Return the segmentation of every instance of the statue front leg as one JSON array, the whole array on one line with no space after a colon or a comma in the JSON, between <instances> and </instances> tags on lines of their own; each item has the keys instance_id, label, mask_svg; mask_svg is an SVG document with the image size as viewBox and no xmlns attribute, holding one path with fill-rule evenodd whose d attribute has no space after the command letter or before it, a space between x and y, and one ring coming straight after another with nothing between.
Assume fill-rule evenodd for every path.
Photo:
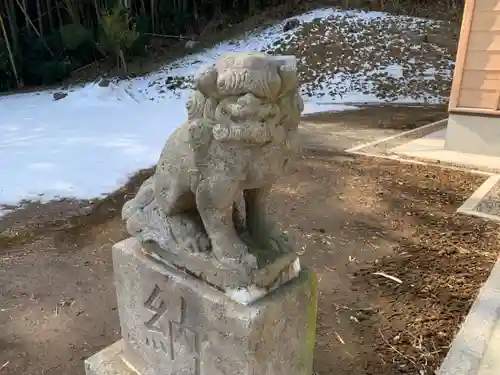
<instances>
[{"instance_id":1,"label":"statue front leg","mask_svg":"<svg viewBox=\"0 0 500 375\"><path fill-rule=\"evenodd\" d=\"M213 254L220 262L235 265L243 264L251 267L256 269L257 265L256 259L248 252L248 248L243 242L237 234L233 220L233 204L239 188L238 183L230 178L225 176L218 175L201 181L197 189L196 196L196 202L198 210L208 235L211 241Z\"/></svg>"},{"instance_id":2,"label":"statue front leg","mask_svg":"<svg viewBox=\"0 0 500 375\"><path fill-rule=\"evenodd\" d=\"M232 215L233 222L236 229L238 233L240 233L244 231L245 225L244 218L242 214L237 206L236 202L233 202Z\"/></svg>"},{"instance_id":3,"label":"statue front leg","mask_svg":"<svg viewBox=\"0 0 500 375\"><path fill-rule=\"evenodd\" d=\"M251 237L258 243L268 243L270 240L274 242L279 241L280 232L277 224L274 219L270 214L267 200L272 186L271 184L255 189L249 189L244 191L246 218L246 223L247 229Z\"/></svg>"}]
</instances>

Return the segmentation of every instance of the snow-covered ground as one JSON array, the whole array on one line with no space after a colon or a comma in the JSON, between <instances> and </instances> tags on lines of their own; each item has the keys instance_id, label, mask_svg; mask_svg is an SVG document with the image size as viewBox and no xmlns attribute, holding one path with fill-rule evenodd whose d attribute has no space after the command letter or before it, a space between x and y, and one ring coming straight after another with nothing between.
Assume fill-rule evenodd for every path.
<instances>
[{"instance_id":1,"label":"snow-covered ground","mask_svg":"<svg viewBox=\"0 0 500 375\"><path fill-rule=\"evenodd\" d=\"M273 53L294 53L301 59L300 74L307 113L350 108L357 103L386 101L419 103L443 101L450 80L454 62L444 48L438 45L418 40L418 35L439 29L443 25L434 21L392 16L376 12L342 12L331 9L320 9L298 17L303 24L294 30L282 32L284 23L248 34L240 40L224 42L211 49L182 58L147 76L113 83L108 87L101 87L95 83L70 89L66 98L57 101L53 100L53 91L49 91L0 97L0 204L14 204L23 199L47 200L59 197L92 198L108 193L123 184L131 173L154 164L157 160L165 139L185 119L185 106L193 76L202 65L229 51L265 51ZM392 34L398 36L388 41L386 37Z\"/></svg>"}]
</instances>

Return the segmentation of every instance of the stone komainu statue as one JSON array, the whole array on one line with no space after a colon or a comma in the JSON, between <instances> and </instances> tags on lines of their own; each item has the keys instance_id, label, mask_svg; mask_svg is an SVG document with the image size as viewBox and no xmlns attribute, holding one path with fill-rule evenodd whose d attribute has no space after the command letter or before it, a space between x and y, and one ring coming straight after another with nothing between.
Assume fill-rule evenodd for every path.
<instances>
[{"instance_id":1,"label":"stone komainu statue","mask_svg":"<svg viewBox=\"0 0 500 375\"><path fill-rule=\"evenodd\" d=\"M258 267L256 259L249 251L248 243L243 240L242 232L257 242L276 234L276 225L269 215L266 201L271 187L284 172L289 159L297 150L297 130L303 103L298 91L296 60L294 56L271 56L263 54L233 53L218 59L214 65L203 69L196 77L194 90L187 104L188 120L173 132L165 144L154 175L143 184L136 197L124 205L123 214L129 233L144 242L154 241L165 251L175 252L210 253L223 267L242 267L253 269ZM236 208L236 202L242 194L244 198L245 219Z\"/></svg>"}]
</instances>

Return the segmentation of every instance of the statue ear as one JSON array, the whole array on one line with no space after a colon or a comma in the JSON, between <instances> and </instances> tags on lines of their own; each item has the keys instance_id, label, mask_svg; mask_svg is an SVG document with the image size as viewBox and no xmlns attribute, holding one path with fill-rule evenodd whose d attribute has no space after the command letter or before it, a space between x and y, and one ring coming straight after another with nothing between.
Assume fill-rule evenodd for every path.
<instances>
[{"instance_id":1,"label":"statue ear","mask_svg":"<svg viewBox=\"0 0 500 375\"><path fill-rule=\"evenodd\" d=\"M278 72L281 79L281 85L280 96L286 95L288 93L293 90L297 90L298 86L298 76L295 67L287 65L282 65L278 68Z\"/></svg>"},{"instance_id":2,"label":"statue ear","mask_svg":"<svg viewBox=\"0 0 500 375\"><path fill-rule=\"evenodd\" d=\"M203 117L204 110L207 99L205 95L199 90L194 90L191 94L187 101L186 105L189 121L194 119Z\"/></svg>"},{"instance_id":3,"label":"statue ear","mask_svg":"<svg viewBox=\"0 0 500 375\"><path fill-rule=\"evenodd\" d=\"M205 68L196 75L195 81L195 85L197 89L207 97L212 97L217 96L217 82L218 74L215 66L210 66L212 67Z\"/></svg>"}]
</instances>

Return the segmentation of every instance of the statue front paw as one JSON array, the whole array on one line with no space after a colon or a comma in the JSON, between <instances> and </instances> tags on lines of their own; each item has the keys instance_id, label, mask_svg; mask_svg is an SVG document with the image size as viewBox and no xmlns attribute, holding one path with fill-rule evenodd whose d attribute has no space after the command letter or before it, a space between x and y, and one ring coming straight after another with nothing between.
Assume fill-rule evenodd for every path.
<instances>
[{"instance_id":1,"label":"statue front paw","mask_svg":"<svg viewBox=\"0 0 500 375\"><path fill-rule=\"evenodd\" d=\"M243 266L250 269L255 269L258 267L257 260L249 251L248 246L238 239L232 241L227 237L223 237L216 239L212 239L212 251L215 257L220 263L228 265L232 267L238 267Z\"/></svg>"}]
</instances>

